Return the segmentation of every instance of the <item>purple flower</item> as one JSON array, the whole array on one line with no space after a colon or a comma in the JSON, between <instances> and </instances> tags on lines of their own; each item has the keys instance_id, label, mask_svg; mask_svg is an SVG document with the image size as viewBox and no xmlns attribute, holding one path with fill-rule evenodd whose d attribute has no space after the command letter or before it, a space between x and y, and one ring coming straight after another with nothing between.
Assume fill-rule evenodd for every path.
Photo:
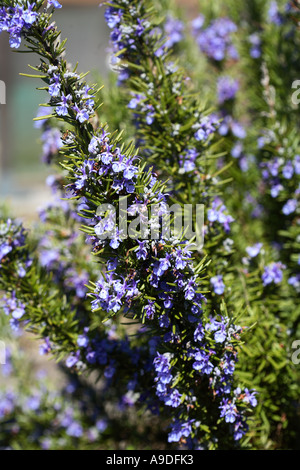
<instances>
[{"instance_id":1,"label":"purple flower","mask_svg":"<svg viewBox=\"0 0 300 470\"><path fill-rule=\"evenodd\" d=\"M204 374L210 375L214 368L213 364L210 360L210 355L205 352L198 349L196 349L194 354L195 362L194 362L192 367L196 370L201 372Z\"/></svg>"},{"instance_id":2,"label":"purple flower","mask_svg":"<svg viewBox=\"0 0 300 470\"><path fill-rule=\"evenodd\" d=\"M199 16L195 18L195 19L191 21L191 24L194 35L203 27L205 21L205 17L203 15L199 15Z\"/></svg>"},{"instance_id":3,"label":"purple flower","mask_svg":"<svg viewBox=\"0 0 300 470\"><path fill-rule=\"evenodd\" d=\"M277 284L278 284L282 281L283 275L282 270L286 268L281 262L277 262L277 263L274 262L265 267L264 272L262 276L263 285L266 286L272 283Z\"/></svg>"},{"instance_id":4,"label":"purple flower","mask_svg":"<svg viewBox=\"0 0 300 470\"><path fill-rule=\"evenodd\" d=\"M62 6L59 2L58 0L48 0L47 7L48 9L51 6L55 7L53 8L58 8L58 9L62 8Z\"/></svg>"},{"instance_id":5,"label":"purple flower","mask_svg":"<svg viewBox=\"0 0 300 470\"><path fill-rule=\"evenodd\" d=\"M53 157L55 157L58 153L59 149L63 146L63 143L61 139L61 133L58 129L54 128L47 128L43 133L41 137L41 139L43 143L43 148L42 161L47 164L51 164Z\"/></svg>"},{"instance_id":6,"label":"purple flower","mask_svg":"<svg viewBox=\"0 0 300 470\"><path fill-rule=\"evenodd\" d=\"M227 334L226 325L222 323L220 324L221 328L215 332L214 337L215 341L218 343L222 343L226 340L227 336Z\"/></svg>"},{"instance_id":7,"label":"purple flower","mask_svg":"<svg viewBox=\"0 0 300 470\"><path fill-rule=\"evenodd\" d=\"M235 158L240 158L243 152L243 143L241 142L237 142L233 147L231 151L231 155Z\"/></svg>"},{"instance_id":8,"label":"purple flower","mask_svg":"<svg viewBox=\"0 0 300 470\"><path fill-rule=\"evenodd\" d=\"M295 172L298 176L300 173L300 155L296 155L294 158L294 164Z\"/></svg>"},{"instance_id":9,"label":"purple flower","mask_svg":"<svg viewBox=\"0 0 300 470\"><path fill-rule=\"evenodd\" d=\"M292 286L296 289L298 290L300 287L300 274L297 275L293 276L291 276L288 280L288 284Z\"/></svg>"},{"instance_id":10,"label":"purple flower","mask_svg":"<svg viewBox=\"0 0 300 470\"><path fill-rule=\"evenodd\" d=\"M254 33L248 37L249 42L251 45L250 52L250 56L255 59L259 58L261 55L261 41L260 36L256 33Z\"/></svg>"},{"instance_id":11,"label":"purple flower","mask_svg":"<svg viewBox=\"0 0 300 470\"><path fill-rule=\"evenodd\" d=\"M278 6L276 1L271 1L268 12L268 21L272 23L279 26L283 24L283 18L281 14L280 14L278 10Z\"/></svg>"},{"instance_id":12,"label":"purple flower","mask_svg":"<svg viewBox=\"0 0 300 470\"><path fill-rule=\"evenodd\" d=\"M72 96L70 94L66 95L65 96L63 92L61 95L61 101L56 108L56 113L60 116L67 116L69 112L69 107L68 102L72 100Z\"/></svg>"},{"instance_id":13,"label":"purple flower","mask_svg":"<svg viewBox=\"0 0 300 470\"><path fill-rule=\"evenodd\" d=\"M66 432L69 436L78 438L82 436L83 434L83 429L81 425L77 422L74 421L67 427Z\"/></svg>"},{"instance_id":14,"label":"purple flower","mask_svg":"<svg viewBox=\"0 0 300 470\"><path fill-rule=\"evenodd\" d=\"M81 347L85 348L87 347L89 343L89 339L86 333L87 333L87 331L83 334L78 336L77 341L78 346ZM88 330L88 327L87 329L84 330Z\"/></svg>"},{"instance_id":15,"label":"purple flower","mask_svg":"<svg viewBox=\"0 0 300 470\"><path fill-rule=\"evenodd\" d=\"M96 429L97 427L98 431L102 433L107 429L108 425L107 420L103 419L99 419L98 421L97 419L96 425Z\"/></svg>"},{"instance_id":16,"label":"purple flower","mask_svg":"<svg viewBox=\"0 0 300 470\"><path fill-rule=\"evenodd\" d=\"M136 253L137 258L140 259L146 260L148 256L148 251L147 247L148 243L147 241L141 241L137 240L137 242L139 246L134 250Z\"/></svg>"},{"instance_id":17,"label":"purple flower","mask_svg":"<svg viewBox=\"0 0 300 470\"><path fill-rule=\"evenodd\" d=\"M145 310L146 316L148 319L153 320L153 319L155 315L156 310L155 309L155 301L152 301L148 300L148 304L145 306Z\"/></svg>"},{"instance_id":18,"label":"purple flower","mask_svg":"<svg viewBox=\"0 0 300 470\"><path fill-rule=\"evenodd\" d=\"M244 392L244 396L243 401L248 404L249 404L253 407L256 407L257 405L257 400L255 396L258 393L255 391L249 391L248 388L245 388Z\"/></svg>"},{"instance_id":19,"label":"purple flower","mask_svg":"<svg viewBox=\"0 0 300 470\"><path fill-rule=\"evenodd\" d=\"M66 366L69 368L72 368L78 361L78 357L73 355L71 355L67 358L66 362Z\"/></svg>"},{"instance_id":20,"label":"purple flower","mask_svg":"<svg viewBox=\"0 0 300 470\"><path fill-rule=\"evenodd\" d=\"M178 442L180 441L182 437L188 438L191 435L192 431L192 424L196 421L193 419L191 419L186 422L177 421L173 422L171 426L171 431L168 436L168 441L169 443L174 442Z\"/></svg>"},{"instance_id":21,"label":"purple flower","mask_svg":"<svg viewBox=\"0 0 300 470\"><path fill-rule=\"evenodd\" d=\"M203 326L201 323L199 323L196 328L194 334L194 340L197 341L201 342L203 340L205 333Z\"/></svg>"},{"instance_id":22,"label":"purple flower","mask_svg":"<svg viewBox=\"0 0 300 470\"><path fill-rule=\"evenodd\" d=\"M165 41L164 47L171 48L183 39L183 35L182 33L184 29L184 25L180 20L176 19L169 15L167 18L164 28L167 38L166 43Z\"/></svg>"},{"instance_id":23,"label":"purple flower","mask_svg":"<svg viewBox=\"0 0 300 470\"><path fill-rule=\"evenodd\" d=\"M179 405L180 407L181 400L181 396L182 396L177 389L175 389L166 397L165 398L165 404L174 408L177 408Z\"/></svg>"},{"instance_id":24,"label":"purple flower","mask_svg":"<svg viewBox=\"0 0 300 470\"><path fill-rule=\"evenodd\" d=\"M288 161L284 167L283 166L282 173L285 179L291 179L293 175L294 171L293 163L290 161Z\"/></svg>"},{"instance_id":25,"label":"purple flower","mask_svg":"<svg viewBox=\"0 0 300 470\"><path fill-rule=\"evenodd\" d=\"M293 199L289 199L283 207L282 210L283 214L288 215L292 214L296 210L297 206L298 205L297 200Z\"/></svg>"},{"instance_id":26,"label":"purple flower","mask_svg":"<svg viewBox=\"0 0 300 470\"><path fill-rule=\"evenodd\" d=\"M225 289L225 284L224 284L222 275L218 275L213 277L210 279L210 282L213 287L215 293L219 295L221 295L224 293Z\"/></svg>"},{"instance_id":27,"label":"purple flower","mask_svg":"<svg viewBox=\"0 0 300 470\"><path fill-rule=\"evenodd\" d=\"M222 403L219 408L221 409L221 413L220 415L221 417L225 417L225 422L230 423L234 423L238 415L237 410L235 404L231 402L227 399L224 399L223 398Z\"/></svg>"},{"instance_id":28,"label":"purple flower","mask_svg":"<svg viewBox=\"0 0 300 470\"><path fill-rule=\"evenodd\" d=\"M74 109L77 114L76 115L76 119L81 123L83 123L89 120L89 116L90 117L88 112L87 109L84 108L80 109L76 103L74 107L73 105L73 111Z\"/></svg>"},{"instance_id":29,"label":"purple flower","mask_svg":"<svg viewBox=\"0 0 300 470\"><path fill-rule=\"evenodd\" d=\"M33 3L28 5L27 9L23 6L17 5L14 7L9 7L0 9L0 33L3 31L7 31L10 35L9 43L12 48L19 48L21 43L21 39L22 35L28 31L37 20L38 16L37 12L33 11L36 5L37 4Z\"/></svg>"},{"instance_id":30,"label":"purple flower","mask_svg":"<svg viewBox=\"0 0 300 470\"><path fill-rule=\"evenodd\" d=\"M51 346L50 341L48 337L46 337L44 341L39 347L39 351L40 355L46 355L50 353L51 351Z\"/></svg>"},{"instance_id":31,"label":"purple flower","mask_svg":"<svg viewBox=\"0 0 300 470\"><path fill-rule=\"evenodd\" d=\"M226 208L226 207L221 200L222 199L217 198L213 201L212 206L212 208L208 210L208 214L207 215L208 219L211 223L218 222L222 225L223 225L225 232L229 233L230 229L230 225L234 220L229 214L225 214Z\"/></svg>"},{"instance_id":32,"label":"purple flower","mask_svg":"<svg viewBox=\"0 0 300 470\"><path fill-rule=\"evenodd\" d=\"M196 21L196 29L194 26L194 33L198 44L203 53L205 53L208 57L217 61L223 61L227 56L235 60L238 58L238 54L232 42L231 34L237 31L236 25L228 18L218 18L211 23L207 28L203 30Z\"/></svg>"},{"instance_id":33,"label":"purple flower","mask_svg":"<svg viewBox=\"0 0 300 470\"><path fill-rule=\"evenodd\" d=\"M129 103L128 106L129 109L137 109L138 105L140 104L143 99L145 99L145 96L141 94L134 94L133 97Z\"/></svg>"},{"instance_id":34,"label":"purple flower","mask_svg":"<svg viewBox=\"0 0 300 470\"><path fill-rule=\"evenodd\" d=\"M49 87L49 93L51 97L58 97L61 89L60 76L55 74L52 79L52 82Z\"/></svg>"},{"instance_id":35,"label":"purple flower","mask_svg":"<svg viewBox=\"0 0 300 470\"><path fill-rule=\"evenodd\" d=\"M273 198L275 198L279 195L280 191L282 191L284 189L282 185L280 184L276 184L271 187L270 193Z\"/></svg>"},{"instance_id":36,"label":"purple flower","mask_svg":"<svg viewBox=\"0 0 300 470\"><path fill-rule=\"evenodd\" d=\"M197 127L199 127L198 128L194 135L196 140L205 142L209 137L209 136L215 132L219 122L217 118L214 114L211 114L211 115L203 117Z\"/></svg>"},{"instance_id":37,"label":"purple flower","mask_svg":"<svg viewBox=\"0 0 300 470\"><path fill-rule=\"evenodd\" d=\"M262 243L257 243L252 246L247 247L246 250L246 251L250 258L254 258L259 254L261 249L263 245Z\"/></svg>"},{"instance_id":38,"label":"purple flower","mask_svg":"<svg viewBox=\"0 0 300 470\"><path fill-rule=\"evenodd\" d=\"M0 245L0 261L9 253L12 251L12 247L6 243L2 243L4 244Z\"/></svg>"},{"instance_id":39,"label":"purple flower","mask_svg":"<svg viewBox=\"0 0 300 470\"><path fill-rule=\"evenodd\" d=\"M195 150L197 149L189 149L186 153L185 155L181 155L179 158L181 167L180 172L185 173L192 171L196 168L196 160L199 155L199 153Z\"/></svg>"},{"instance_id":40,"label":"purple flower","mask_svg":"<svg viewBox=\"0 0 300 470\"><path fill-rule=\"evenodd\" d=\"M244 420L240 419L237 419L234 424L234 440L239 440L244 436L248 429L248 427Z\"/></svg>"},{"instance_id":41,"label":"purple flower","mask_svg":"<svg viewBox=\"0 0 300 470\"><path fill-rule=\"evenodd\" d=\"M218 79L217 89L218 95L218 100L220 104L222 104L226 101L234 99L236 94L239 89L239 82L227 76L223 76Z\"/></svg>"},{"instance_id":42,"label":"purple flower","mask_svg":"<svg viewBox=\"0 0 300 470\"><path fill-rule=\"evenodd\" d=\"M121 9L120 10L116 10L115 8L108 7L105 11L105 12L104 16L108 26L111 29L113 29L120 23L123 13Z\"/></svg>"}]
</instances>

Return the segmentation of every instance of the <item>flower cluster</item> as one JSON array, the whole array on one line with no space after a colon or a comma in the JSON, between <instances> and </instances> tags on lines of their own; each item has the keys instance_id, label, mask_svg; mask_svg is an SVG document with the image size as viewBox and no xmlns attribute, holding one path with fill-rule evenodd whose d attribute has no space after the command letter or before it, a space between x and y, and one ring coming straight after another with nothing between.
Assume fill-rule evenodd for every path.
<instances>
[{"instance_id":1,"label":"flower cluster","mask_svg":"<svg viewBox=\"0 0 300 470\"><path fill-rule=\"evenodd\" d=\"M239 57L238 53L232 41L232 34L237 31L237 27L229 18L219 18L213 21L207 28L203 28L203 16L193 21L192 26L194 35L197 43L202 52L208 56L209 58L219 62L227 58L237 60Z\"/></svg>"},{"instance_id":2,"label":"flower cluster","mask_svg":"<svg viewBox=\"0 0 300 470\"><path fill-rule=\"evenodd\" d=\"M215 198L212 203L211 207L208 211L207 217L209 222L213 225L216 221L217 222L221 225L222 225L227 234L230 230L230 225L234 220L232 216L228 214L226 214L227 210L227 209L223 202L220 198Z\"/></svg>"},{"instance_id":3,"label":"flower cluster","mask_svg":"<svg viewBox=\"0 0 300 470\"><path fill-rule=\"evenodd\" d=\"M85 85L80 84L80 76L74 72L66 71L62 76L58 72L58 68L54 65L52 65L48 68L47 72L49 76L49 87L48 89L51 99L49 104L54 107L58 116L63 117L68 116L80 122L81 124L89 120L89 119L94 113L94 106L95 104L94 100L93 89ZM66 89L68 89L71 84L77 84L76 90L73 91L76 93L76 102L74 102L74 97L69 93L65 94L62 87L63 82L66 84Z\"/></svg>"},{"instance_id":4,"label":"flower cluster","mask_svg":"<svg viewBox=\"0 0 300 470\"><path fill-rule=\"evenodd\" d=\"M8 8L4 7L0 8L0 32L7 31L10 35L10 46L13 48L19 48L21 44L22 35L26 34L27 30L28 32L32 26L32 25L36 23L38 18L38 14L35 10L36 6L36 2L28 3L26 8L23 3L17 2L16 6Z\"/></svg>"},{"instance_id":5,"label":"flower cluster","mask_svg":"<svg viewBox=\"0 0 300 470\"><path fill-rule=\"evenodd\" d=\"M207 141L210 135L214 134L219 125L219 121L217 116L213 114L211 115L202 117L199 123L198 123L194 126L196 129L194 136L197 142L198 141L203 142Z\"/></svg>"},{"instance_id":6,"label":"flower cluster","mask_svg":"<svg viewBox=\"0 0 300 470\"><path fill-rule=\"evenodd\" d=\"M217 275L219 276L214 276L214 277L210 279L210 282L213 287L215 293L219 295L222 295L224 292L225 288L225 284L224 284L222 275Z\"/></svg>"},{"instance_id":7,"label":"flower cluster","mask_svg":"<svg viewBox=\"0 0 300 470\"><path fill-rule=\"evenodd\" d=\"M234 99L238 90L239 90L239 84L238 80L235 80L228 76L223 76L218 79L217 86L218 100L219 104L223 104L226 101Z\"/></svg>"},{"instance_id":8,"label":"flower cluster","mask_svg":"<svg viewBox=\"0 0 300 470\"><path fill-rule=\"evenodd\" d=\"M4 295L2 299L3 303L1 306L4 312L9 318L10 325L13 331L18 331L20 322L22 318L26 312L26 305L22 302L16 298L16 294L14 291L8 295Z\"/></svg>"},{"instance_id":9,"label":"flower cluster","mask_svg":"<svg viewBox=\"0 0 300 470\"><path fill-rule=\"evenodd\" d=\"M160 232L159 237L148 242L142 236L126 238L111 216L106 217L109 206L118 207L120 196L127 199L130 215L138 212L147 225L146 232L157 225L157 217L146 218L155 203L159 209L158 219L164 215L164 203L168 200L164 183L159 181L153 171L140 164L136 149L132 144L126 147L119 136L109 133L108 127L94 128L90 118L95 112L95 90L87 86L82 77L68 70L64 57L56 53L59 46L54 43L47 31L40 45L42 52L46 46L49 64L43 61L38 69L45 74L53 114L74 129L65 133L62 140L64 159L63 166L69 181L67 188L85 222L81 229L88 234L86 241L92 244L94 254L101 264L101 274L97 273L97 280L90 282L91 313L82 316L75 310L70 318L71 329L76 324L76 334L72 329L69 340L59 341L54 334L51 339L68 346L67 367L80 369L80 367L104 369L104 376L110 383L121 375L123 363L118 361L126 355L138 373L137 384L130 384L130 391L147 384L156 396L145 397L145 402L155 404L158 400L161 413L168 416L170 408L176 408L178 415L174 418L169 442L200 433L202 395L207 409L217 411L223 400L234 400L234 370L238 358L237 349L242 329L234 325L226 312L213 319L204 294L207 284L201 282L200 273L204 270L206 261L200 258L198 264L194 263L189 246L183 235L179 239ZM140 321L139 338L146 332L157 338L154 345L144 338L144 348L132 347L128 339L121 341L112 337L114 332L102 335L90 328L91 323L100 323L104 315L112 320L118 313ZM135 39L143 34L147 25L146 20L136 18L135 6L131 4L129 10L136 24L123 24L122 19L128 12L109 6L106 18L111 28L116 50L120 51L125 47L136 50ZM223 53L235 55L229 36L236 29L232 22L224 20L212 24L210 33L207 29L207 48L217 47L218 41L211 36L219 36L220 48L225 48ZM221 199L215 199L209 213L210 227L215 221L228 232L233 221ZM193 131L195 140L205 144L216 129L218 119L211 115L200 119ZM40 259L44 267L55 272L66 269L61 263L56 250L44 240ZM240 408L230 420L230 425L244 422L247 406ZM42 331L45 338L44 352L53 348L49 338L52 329L48 326ZM72 423L71 435L80 434L80 428ZM132 403L135 399L125 394L124 403ZM105 204L107 208L101 215L97 209ZM57 324L56 335L60 334L61 321ZM113 232L112 239L104 236Z\"/></svg>"},{"instance_id":10,"label":"flower cluster","mask_svg":"<svg viewBox=\"0 0 300 470\"><path fill-rule=\"evenodd\" d=\"M42 134L41 139L43 145L42 148L42 161L47 164L50 165L62 146L61 131L57 128L52 126L49 119L42 117L49 115L49 108L40 107L37 117L39 120L35 122L35 128L43 130Z\"/></svg>"},{"instance_id":11,"label":"flower cluster","mask_svg":"<svg viewBox=\"0 0 300 470\"><path fill-rule=\"evenodd\" d=\"M298 176L300 175L300 155L295 155L294 157L288 160L278 157L273 158L270 160L261 164L262 170L262 176L264 180L270 188L270 193L273 198L281 198L281 196L288 187L289 196L282 208L282 213L287 216L294 213L299 205L299 199L300 191L299 186L294 186L295 182L300 181ZM294 194L292 194L292 190L294 190Z\"/></svg>"},{"instance_id":12,"label":"flower cluster","mask_svg":"<svg viewBox=\"0 0 300 470\"><path fill-rule=\"evenodd\" d=\"M284 20L283 21L283 17L279 11L277 2L275 0L271 1L268 11L268 21L278 26L282 25Z\"/></svg>"},{"instance_id":13,"label":"flower cluster","mask_svg":"<svg viewBox=\"0 0 300 470\"><path fill-rule=\"evenodd\" d=\"M172 382L174 378L172 374L172 368L169 360L168 353L164 354L160 354L158 353L156 357L153 361L156 373L156 392L158 396L166 405L171 407L176 408L180 405L181 399L181 395L177 389L172 387Z\"/></svg>"},{"instance_id":14,"label":"flower cluster","mask_svg":"<svg viewBox=\"0 0 300 470\"><path fill-rule=\"evenodd\" d=\"M17 393L7 386L0 392L0 420L1 424L0 439L0 449L13 449L17 441L20 445L24 438L24 423L26 423L26 430L31 436L26 443L31 448L37 448L41 450L76 448L80 442L80 446L98 446L104 433L110 426L109 418L96 402L92 407L90 401L91 395L82 393L82 385L76 377L68 381L60 391L51 389L45 384L49 381L44 371L39 371L36 377L31 378L32 382L29 391L22 389L22 393ZM17 372L12 368L9 375Z\"/></svg>"},{"instance_id":15,"label":"flower cluster","mask_svg":"<svg viewBox=\"0 0 300 470\"><path fill-rule=\"evenodd\" d=\"M253 59L257 59L261 57L261 38L259 34L257 33L253 33L248 37L248 41L250 45L250 55Z\"/></svg>"},{"instance_id":16,"label":"flower cluster","mask_svg":"<svg viewBox=\"0 0 300 470\"><path fill-rule=\"evenodd\" d=\"M183 22L175 18L170 15L168 15L165 22L164 27L164 32L167 37L166 41L164 43L164 47L168 48L172 48L175 44L179 43L183 38L184 25Z\"/></svg>"},{"instance_id":17,"label":"flower cluster","mask_svg":"<svg viewBox=\"0 0 300 470\"><path fill-rule=\"evenodd\" d=\"M199 153L195 148L191 148L186 151L184 155L180 155L180 167L179 172L182 173L188 173L194 170L199 168L197 165L197 157L199 157Z\"/></svg>"},{"instance_id":18,"label":"flower cluster","mask_svg":"<svg viewBox=\"0 0 300 470\"><path fill-rule=\"evenodd\" d=\"M1 270L10 269L12 261L15 261L16 272L15 273L18 277L22 278L26 275L26 271L30 268L32 261L28 256L26 250L24 250L26 243L26 232L21 223L16 222L11 219L7 219L6 221L0 221L0 277L3 275Z\"/></svg>"},{"instance_id":19,"label":"flower cluster","mask_svg":"<svg viewBox=\"0 0 300 470\"><path fill-rule=\"evenodd\" d=\"M278 284L282 282L283 276L283 270L287 267L280 262L275 263L275 262L270 263L272 264L267 265L264 269L262 276L263 285L266 286L273 283Z\"/></svg>"},{"instance_id":20,"label":"flower cluster","mask_svg":"<svg viewBox=\"0 0 300 470\"><path fill-rule=\"evenodd\" d=\"M152 104L146 103L146 96L142 94L134 94L133 97L129 103L128 106L129 109L137 111L140 116L140 114L144 116L145 116L145 120L146 124L150 126L154 121L155 117L155 110Z\"/></svg>"},{"instance_id":21,"label":"flower cluster","mask_svg":"<svg viewBox=\"0 0 300 470\"><path fill-rule=\"evenodd\" d=\"M129 9L130 14L135 17L136 23L130 25L122 25L121 20L124 14L124 10L111 7L106 8L105 13L105 18L108 26L111 30L111 42L113 45L113 51L112 64L117 65L122 57L122 55L117 54L125 48L136 50L136 42L146 29L150 26L148 22L140 19L136 16L135 6L131 5L130 4ZM127 72L123 70L124 78L127 77Z\"/></svg>"}]
</instances>

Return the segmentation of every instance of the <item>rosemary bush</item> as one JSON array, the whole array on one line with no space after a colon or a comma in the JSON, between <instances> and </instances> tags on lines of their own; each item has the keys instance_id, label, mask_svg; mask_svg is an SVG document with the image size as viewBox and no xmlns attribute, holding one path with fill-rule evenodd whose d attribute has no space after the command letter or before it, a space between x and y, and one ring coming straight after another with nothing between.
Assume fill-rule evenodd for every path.
<instances>
[{"instance_id":1,"label":"rosemary bush","mask_svg":"<svg viewBox=\"0 0 300 470\"><path fill-rule=\"evenodd\" d=\"M46 399L47 419L54 423L51 432L40 431L33 448L98 447L117 445L119 434L105 417L106 439L98 417L98 399L125 412L129 407L135 416L147 412L165 435L153 432L153 440L165 439L164 445L172 449L262 449L297 448L299 407L299 368L292 358L293 345L299 336L299 183L300 165L297 112L292 90L299 67L299 3L232 2L201 2L201 14L189 22L171 0L117 0L102 6L111 35L111 64L114 71L106 87L86 82L86 74L79 74L67 61L66 44L51 17L61 6L58 1L0 1L0 31L8 31L11 48L35 53L41 58L27 76L41 79L40 89L49 93L49 102L43 103L35 124L41 129L45 164L53 166L53 174L47 181L57 196L40 214L41 224L29 232L16 220L0 217L0 284L3 308L12 329L24 328L42 340L41 352L57 359L79 384L80 393L73 397L75 409L86 406L92 415L79 415L62 426ZM24 449L32 442L32 416L23 409L20 422L17 403L3 408L0 418L7 422L2 445L16 447L14 433L21 434ZM133 433L127 444L142 448L150 445L143 432L139 440ZM173 231L167 229L178 223L178 212L190 215L188 224ZM205 243L199 244L199 213L189 209L202 206L205 219L200 231ZM88 398L79 395L92 388ZM101 382L101 390L93 383L94 379Z\"/></svg>"}]
</instances>

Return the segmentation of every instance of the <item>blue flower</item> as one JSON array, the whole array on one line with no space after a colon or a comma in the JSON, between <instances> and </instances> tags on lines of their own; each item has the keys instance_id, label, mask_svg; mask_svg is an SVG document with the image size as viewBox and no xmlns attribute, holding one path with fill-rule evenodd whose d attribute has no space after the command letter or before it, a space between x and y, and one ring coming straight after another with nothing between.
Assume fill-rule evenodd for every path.
<instances>
[{"instance_id":1,"label":"blue flower","mask_svg":"<svg viewBox=\"0 0 300 470\"><path fill-rule=\"evenodd\" d=\"M216 116L212 114L213 115L206 116L201 119L199 124L197 126L198 128L194 135L196 140L205 142L209 137L212 134L216 131L219 122L217 117Z\"/></svg>"},{"instance_id":2,"label":"blue flower","mask_svg":"<svg viewBox=\"0 0 300 470\"><path fill-rule=\"evenodd\" d=\"M248 38L248 40L251 45L250 52L250 56L255 59L259 58L261 55L261 41L260 36L256 33L252 33Z\"/></svg>"},{"instance_id":3,"label":"blue flower","mask_svg":"<svg viewBox=\"0 0 300 470\"><path fill-rule=\"evenodd\" d=\"M51 6L55 7L53 8L58 8L58 9L62 8L62 6L59 2L58 0L48 0L47 7L48 9Z\"/></svg>"},{"instance_id":4,"label":"blue flower","mask_svg":"<svg viewBox=\"0 0 300 470\"><path fill-rule=\"evenodd\" d=\"M176 408L180 406L181 402L181 398L182 396L177 389L173 389L171 393L164 398L165 404L174 408Z\"/></svg>"},{"instance_id":5,"label":"blue flower","mask_svg":"<svg viewBox=\"0 0 300 470\"><path fill-rule=\"evenodd\" d=\"M277 262L277 263L274 262L266 266L262 275L262 277L263 285L266 286L272 283L277 284L279 284L282 280L283 276L283 272L282 271L287 266L284 266L281 262Z\"/></svg>"},{"instance_id":6,"label":"blue flower","mask_svg":"<svg viewBox=\"0 0 300 470\"><path fill-rule=\"evenodd\" d=\"M0 261L8 254L12 251L12 247L6 243L2 243L4 244L0 245Z\"/></svg>"},{"instance_id":7,"label":"blue flower","mask_svg":"<svg viewBox=\"0 0 300 470\"><path fill-rule=\"evenodd\" d=\"M291 179L294 173L294 167L292 162L290 161L288 161L284 167L283 166L282 173L285 179Z\"/></svg>"},{"instance_id":8,"label":"blue flower","mask_svg":"<svg viewBox=\"0 0 300 470\"><path fill-rule=\"evenodd\" d=\"M229 423L233 423L235 422L238 415L238 413L235 404L229 401L229 399L223 399L221 404L219 408L221 409L221 413L220 415L221 417L225 417L225 422Z\"/></svg>"},{"instance_id":9,"label":"blue flower","mask_svg":"<svg viewBox=\"0 0 300 470\"><path fill-rule=\"evenodd\" d=\"M77 422L74 421L67 427L66 432L69 436L78 438L82 436L83 434L83 429L81 425Z\"/></svg>"},{"instance_id":10,"label":"blue flower","mask_svg":"<svg viewBox=\"0 0 300 470\"><path fill-rule=\"evenodd\" d=\"M238 57L238 53L232 42L231 34L237 31L237 27L229 18L219 18L213 21L205 30L200 25L202 21L201 17L199 22L193 23L194 29L194 33L197 43L202 51L204 53L211 59L218 61L223 61L227 56L237 61Z\"/></svg>"},{"instance_id":11,"label":"blue flower","mask_svg":"<svg viewBox=\"0 0 300 470\"><path fill-rule=\"evenodd\" d=\"M277 2L273 0L274 1L271 1L268 12L268 21L278 26L282 25L283 23L283 18L281 14L279 13L278 8Z\"/></svg>"},{"instance_id":12,"label":"blue flower","mask_svg":"<svg viewBox=\"0 0 300 470\"><path fill-rule=\"evenodd\" d=\"M282 210L283 214L288 215L292 214L296 209L298 204L296 199L289 199L283 207Z\"/></svg>"},{"instance_id":13,"label":"blue flower","mask_svg":"<svg viewBox=\"0 0 300 470\"><path fill-rule=\"evenodd\" d=\"M212 284L214 291L217 295L221 295L224 293L225 289L225 284L224 284L222 275L218 275L216 276L215 276L210 279L210 283Z\"/></svg>"},{"instance_id":14,"label":"blue flower","mask_svg":"<svg viewBox=\"0 0 300 470\"><path fill-rule=\"evenodd\" d=\"M49 93L51 97L58 97L61 89L60 76L55 74L52 79L52 82L49 87Z\"/></svg>"},{"instance_id":15,"label":"blue flower","mask_svg":"<svg viewBox=\"0 0 300 470\"><path fill-rule=\"evenodd\" d=\"M246 403L250 404L252 407L256 407L257 405L257 400L255 396L257 392L253 390L251 391L248 390L248 388L245 388L244 393L243 401Z\"/></svg>"},{"instance_id":16,"label":"blue flower","mask_svg":"<svg viewBox=\"0 0 300 470\"><path fill-rule=\"evenodd\" d=\"M176 19L169 15L168 14L164 28L167 38L164 44L164 47L168 48L172 48L175 44L179 43L183 38L183 34L182 33L184 29L184 25L180 20Z\"/></svg>"},{"instance_id":17,"label":"blue flower","mask_svg":"<svg viewBox=\"0 0 300 470\"><path fill-rule=\"evenodd\" d=\"M239 89L239 81L235 80L228 76L223 76L218 79L217 88L218 96L218 100L220 104L222 104L226 101L234 99L236 94Z\"/></svg>"},{"instance_id":18,"label":"blue flower","mask_svg":"<svg viewBox=\"0 0 300 470\"><path fill-rule=\"evenodd\" d=\"M184 422L180 421L176 421L172 423L171 427L171 431L168 436L168 441L169 443L174 442L178 442L180 441L182 437L187 438L191 435L192 431L192 426L195 421L194 419L189 419L188 421Z\"/></svg>"},{"instance_id":19,"label":"blue flower","mask_svg":"<svg viewBox=\"0 0 300 470\"><path fill-rule=\"evenodd\" d=\"M87 109L84 108L80 109L76 103L74 107L73 105L73 110L77 113L76 115L76 119L81 123L83 123L89 120L89 116L90 117L88 112Z\"/></svg>"},{"instance_id":20,"label":"blue flower","mask_svg":"<svg viewBox=\"0 0 300 470\"><path fill-rule=\"evenodd\" d=\"M72 100L72 96L70 94L66 95L63 94L65 93L62 93L60 99L61 97L61 102L59 103L58 104L56 108L56 113L60 116L67 116L69 112L69 107L68 102Z\"/></svg>"},{"instance_id":21,"label":"blue flower","mask_svg":"<svg viewBox=\"0 0 300 470\"><path fill-rule=\"evenodd\" d=\"M251 257L249 258L255 258L260 252L263 245L262 243L257 243L252 246L247 247L246 250L247 254Z\"/></svg>"}]
</instances>

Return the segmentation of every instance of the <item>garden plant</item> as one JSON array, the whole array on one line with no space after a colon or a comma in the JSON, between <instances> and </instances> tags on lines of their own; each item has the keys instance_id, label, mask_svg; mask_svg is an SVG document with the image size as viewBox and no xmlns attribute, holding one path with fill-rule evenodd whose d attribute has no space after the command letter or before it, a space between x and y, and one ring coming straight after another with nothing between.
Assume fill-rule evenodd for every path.
<instances>
[{"instance_id":1,"label":"garden plant","mask_svg":"<svg viewBox=\"0 0 300 470\"><path fill-rule=\"evenodd\" d=\"M33 62L23 79L37 78L46 101L42 103L34 125L40 129L44 162L52 169L47 181L55 196L39 214L39 223L31 227L15 219L7 207L0 211L0 293L1 299L0 338L6 338L10 346L3 374L20 376L17 387L0 390L0 447L11 449L190 449L194 450L241 449L299 449L299 422L300 302L300 156L299 133L300 75L300 1L199 1L198 15L188 19L184 10L173 0L116 0L102 4L95 14L104 15L110 32L110 75L105 79L95 74L79 73L80 64L69 64L67 43L54 21L62 5L56 0L0 0L0 32L7 33L12 50L27 53ZM56 390L41 376L28 381L22 369L27 356L17 347L24 330L39 340L40 353L58 362L66 385Z\"/></svg>"}]
</instances>

